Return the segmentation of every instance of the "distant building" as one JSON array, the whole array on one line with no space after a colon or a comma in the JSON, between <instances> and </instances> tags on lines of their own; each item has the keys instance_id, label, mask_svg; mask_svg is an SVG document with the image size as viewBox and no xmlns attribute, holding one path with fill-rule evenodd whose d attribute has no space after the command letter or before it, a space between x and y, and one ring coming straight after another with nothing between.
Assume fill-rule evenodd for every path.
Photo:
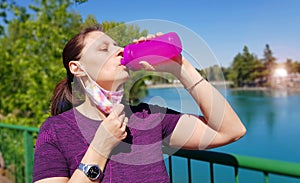
<instances>
[{"instance_id":1,"label":"distant building","mask_svg":"<svg viewBox=\"0 0 300 183\"><path fill-rule=\"evenodd\" d=\"M300 90L300 73L292 73L284 76L276 75L272 75L269 79L270 87L273 88L282 88Z\"/></svg>"}]
</instances>

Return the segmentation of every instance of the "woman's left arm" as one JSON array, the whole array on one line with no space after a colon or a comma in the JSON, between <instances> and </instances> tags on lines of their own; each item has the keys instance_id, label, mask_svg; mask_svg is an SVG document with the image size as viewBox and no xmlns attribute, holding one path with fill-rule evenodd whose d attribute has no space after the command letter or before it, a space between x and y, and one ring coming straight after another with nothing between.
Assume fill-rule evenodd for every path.
<instances>
[{"instance_id":1,"label":"woman's left arm","mask_svg":"<svg viewBox=\"0 0 300 183\"><path fill-rule=\"evenodd\" d=\"M182 61L178 70L173 73L181 82L191 95L199 107L203 115L202 117L186 114L182 115L177 124L170 138L170 146L173 146L188 149L204 149L217 147L228 144L237 140L246 134L246 129L233 109L223 96L208 82L204 79L202 77L196 69L185 59L181 58Z\"/></svg>"},{"instance_id":2,"label":"woman's left arm","mask_svg":"<svg viewBox=\"0 0 300 183\"><path fill-rule=\"evenodd\" d=\"M246 129L233 109L223 96L208 82L204 79L202 77L196 69L184 58L180 56L176 60L176 62L170 62L154 67L144 63L144 68L148 70L162 71L171 73L178 78L191 95L199 107L202 112L203 116L200 117L195 115L183 114L180 118L170 138L170 146L179 148L190 149L204 149L217 147L225 145L235 141L245 135Z\"/></svg>"}]
</instances>

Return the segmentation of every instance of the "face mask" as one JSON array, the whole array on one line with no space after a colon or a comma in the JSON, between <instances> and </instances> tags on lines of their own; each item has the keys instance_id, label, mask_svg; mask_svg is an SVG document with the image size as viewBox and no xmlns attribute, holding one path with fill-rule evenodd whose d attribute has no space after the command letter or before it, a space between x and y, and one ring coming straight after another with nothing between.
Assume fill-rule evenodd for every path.
<instances>
[{"instance_id":1,"label":"face mask","mask_svg":"<svg viewBox=\"0 0 300 183\"><path fill-rule=\"evenodd\" d=\"M88 96L94 103L97 107L97 108L107 114L112 112L113 105L115 104L119 104L121 101L124 93L124 89L123 88L118 91L114 92L105 90L94 81L85 70L82 65L81 68L85 73L88 77L89 81L87 85L85 86L81 78L79 78L81 83L85 90Z\"/></svg>"}]
</instances>

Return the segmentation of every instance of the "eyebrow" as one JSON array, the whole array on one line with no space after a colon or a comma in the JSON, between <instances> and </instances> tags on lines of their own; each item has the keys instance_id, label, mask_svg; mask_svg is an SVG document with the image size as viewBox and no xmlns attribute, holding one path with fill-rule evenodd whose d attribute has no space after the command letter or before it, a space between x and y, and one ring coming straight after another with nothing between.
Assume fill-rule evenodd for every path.
<instances>
[{"instance_id":1,"label":"eyebrow","mask_svg":"<svg viewBox=\"0 0 300 183\"><path fill-rule=\"evenodd\" d=\"M103 45L107 46L112 43L114 46L118 46L118 45L115 41L111 40L107 39L109 40L104 40L104 41L97 43L99 44L95 46L100 47L104 46Z\"/></svg>"}]
</instances>

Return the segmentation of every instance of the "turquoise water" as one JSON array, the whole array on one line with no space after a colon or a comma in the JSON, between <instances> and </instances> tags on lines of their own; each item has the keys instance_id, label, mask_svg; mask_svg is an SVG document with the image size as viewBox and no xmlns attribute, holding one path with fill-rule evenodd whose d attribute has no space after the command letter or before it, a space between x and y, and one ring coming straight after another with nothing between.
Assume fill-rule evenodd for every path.
<instances>
[{"instance_id":1,"label":"turquoise water","mask_svg":"<svg viewBox=\"0 0 300 183\"><path fill-rule=\"evenodd\" d=\"M238 141L223 147L212 149L213 151L217 151L273 159L300 163L300 147L299 143L300 135L300 94L292 94L285 91L233 91L221 89L219 90L234 108L247 129L247 135ZM149 89L148 95L144 101L151 103L169 107L179 111L197 114L201 114L191 96L182 88L162 88L160 89ZM194 182L209 182L209 172L208 165L204 163L193 162L193 176L192 178ZM177 158L174 163L176 169L174 174L175 182L186 182L187 175L186 164L184 159ZM232 168L218 165L216 168L216 182L234 182L233 177L233 172ZM240 177L240 182L263 182L263 175L252 171L242 170L239 175ZM300 180L271 175L270 182L300 182Z\"/></svg>"}]
</instances>

